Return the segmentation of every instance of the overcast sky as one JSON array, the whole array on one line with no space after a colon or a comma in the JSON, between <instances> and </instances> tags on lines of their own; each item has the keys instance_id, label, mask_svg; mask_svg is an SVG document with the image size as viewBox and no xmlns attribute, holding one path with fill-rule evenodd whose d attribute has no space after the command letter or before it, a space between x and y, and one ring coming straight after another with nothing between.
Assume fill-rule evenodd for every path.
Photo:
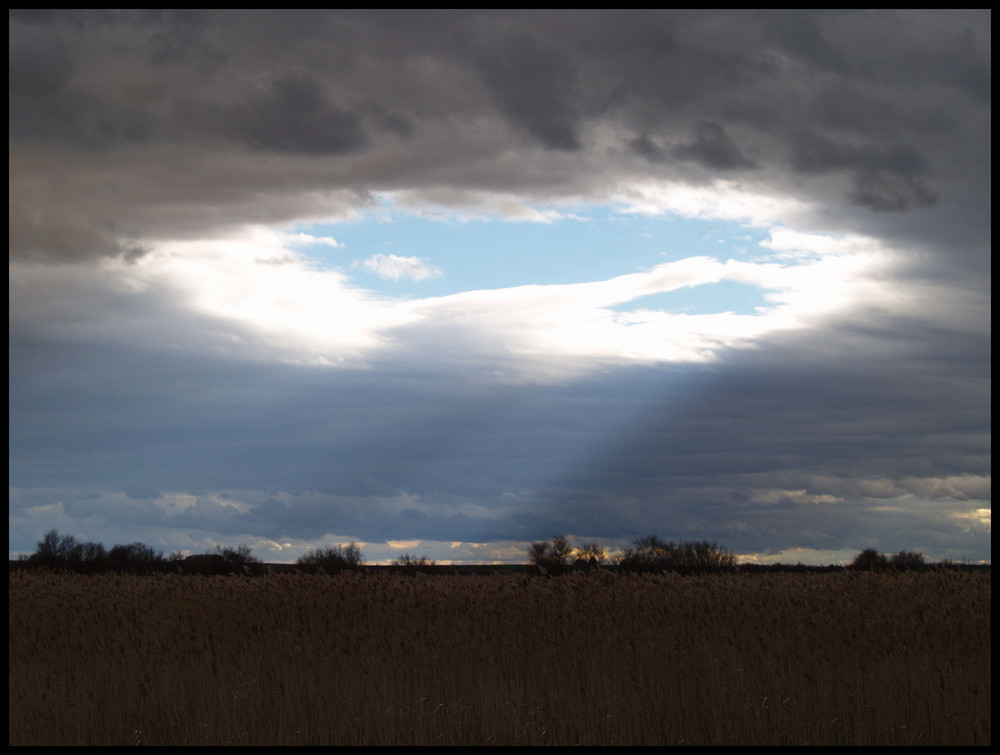
<instances>
[{"instance_id":1,"label":"overcast sky","mask_svg":"<svg viewBox=\"0 0 1000 755\"><path fill-rule=\"evenodd\" d=\"M47 529L110 545L141 541L170 553L248 543L266 561L292 561L309 548L356 541L371 562L413 552L442 561L526 561L526 543L559 534L621 546L640 536L717 541L747 559L832 564L867 547L969 561L991 560L990 247L991 12L77 12L9 11L9 550L30 552Z\"/></svg>"}]
</instances>

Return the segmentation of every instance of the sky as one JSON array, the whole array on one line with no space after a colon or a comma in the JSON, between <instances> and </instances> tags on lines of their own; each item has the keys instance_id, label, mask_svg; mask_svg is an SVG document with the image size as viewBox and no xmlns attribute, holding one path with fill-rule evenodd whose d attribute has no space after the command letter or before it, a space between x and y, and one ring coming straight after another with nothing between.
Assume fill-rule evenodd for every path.
<instances>
[{"instance_id":1,"label":"sky","mask_svg":"<svg viewBox=\"0 0 1000 755\"><path fill-rule=\"evenodd\" d=\"M109 546L140 541L171 554L248 544L263 561L291 562L310 549L356 541L372 563L414 553L443 562L525 562L528 543L559 534L621 547L640 537L715 541L748 562L843 563L865 548L974 562L991 560L990 281L991 12L981 11L561 11L555 12L9 11L9 552L30 552L48 529Z\"/></svg>"}]
</instances>

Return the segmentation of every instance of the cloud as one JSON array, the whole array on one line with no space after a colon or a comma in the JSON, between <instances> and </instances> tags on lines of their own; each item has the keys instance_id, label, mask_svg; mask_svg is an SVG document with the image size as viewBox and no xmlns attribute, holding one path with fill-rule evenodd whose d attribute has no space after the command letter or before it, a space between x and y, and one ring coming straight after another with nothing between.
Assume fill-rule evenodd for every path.
<instances>
[{"instance_id":1,"label":"cloud","mask_svg":"<svg viewBox=\"0 0 1000 755\"><path fill-rule=\"evenodd\" d=\"M134 337L137 327L156 327L160 343L262 358L356 366L388 353L439 360L471 355L495 360L501 370L530 379L587 370L604 363L700 362L714 359L727 349L750 344L774 331L817 326L818 319L855 306L892 258L875 243L861 238L835 240L774 229L769 243L785 260L756 262L694 257L601 281L474 291L427 298L393 299L364 290L338 270L320 269L293 248L316 242L339 249L336 240L248 227L240 235L221 240L176 241L157 244L139 261L106 261L98 269L52 268L16 263L10 269L14 329L26 322L50 322L56 305L95 338L119 343ZM616 307L650 296L729 280L761 287L771 302L752 316L722 312L700 315L639 307L622 311ZM442 273L416 257L378 254L354 266L390 280L426 280Z\"/></svg>"},{"instance_id":2,"label":"cloud","mask_svg":"<svg viewBox=\"0 0 1000 755\"><path fill-rule=\"evenodd\" d=\"M462 543L462 553L517 551L513 544L561 532L621 540L645 534L718 540L747 553L839 553L862 547L923 549L935 556L989 558L991 145L990 11L612 11L398 12L280 11L258 12L12 11L9 16L9 268L11 547L29 547L52 525L89 539L189 548L243 537L293 550L327 538ZM578 215L625 223L669 217L744 224L764 241L753 253L710 258L671 242L671 256L636 263L621 245L605 248L600 275L565 269L550 285L482 286L445 295L395 297L366 286L362 272L397 282L444 277L415 239L408 256L377 254L353 264L329 264L345 245L336 224L369 222L385 206L454 223L481 217L547 224ZM669 297L723 284L751 286L761 294L754 312L684 315Z\"/></svg>"},{"instance_id":3,"label":"cloud","mask_svg":"<svg viewBox=\"0 0 1000 755\"><path fill-rule=\"evenodd\" d=\"M243 137L253 149L315 155L333 155L358 151L367 146L369 141L359 117L354 113L328 100L322 85L313 75L303 72L294 72L279 76L248 96L246 101L226 109L219 115L226 121L222 128Z\"/></svg>"},{"instance_id":4,"label":"cloud","mask_svg":"<svg viewBox=\"0 0 1000 755\"><path fill-rule=\"evenodd\" d=\"M268 218L277 224L349 212L354 190L406 191L412 201L495 195L517 196L521 205L569 198L602 200L652 175L627 157L637 152L653 159L659 181L699 185L725 171L752 174L758 193L795 193L819 221L840 221L847 211L855 230L866 232L867 214L930 206L947 192L960 203L988 191L988 117L984 117L982 81L989 73L989 17L980 12L896 15L890 12L798 15L779 13L421 13L411 15L320 12L272 12L236 19L226 11L194 14L49 14L44 22L18 13L11 17L12 61L29 60L11 68L11 214L20 224L11 251L61 255L118 254L121 238L143 239L185 225L203 232ZM57 165L63 179L58 186L30 180ZM51 66L29 62L37 49L53 50ZM63 227L67 241L53 245L53 229ZM943 214L935 220L941 230L954 228ZM880 230L907 234L907 223ZM872 30L893 28L890 40ZM113 48L115 65L104 63Z\"/></svg>"},{"instance_id":5,"label":"cloud","mask_svg":"<svg viewBox=\"0 0 1000 755\"><path fill-rule=\"evenodd\" d=\"M293 245L320 245L332 248L343 248L344 244L329 236L319 237L304 233L284 233L283 237L286 243Z\"/></svg>"},{"instance_id":6,"label":"cloud","mask_svg":"<svg viewBox=\"0 0 1000 755\"><path fill-rule=\"evenodd\" d=\"M548 40L544 45L526 33L505 35L483 34L485 29L480 32L475 56L487 87L497 105L514 123L533 136L546 148L574 152L583 146L578 131L579 107L575 89L576 72L573 65L559 56Z\"/></svg>"},{"instance_id":7,"label":"cloud","mask_svg":"<svg viewBox=\"0 0 1000 755\"><path fill-rule=\"evenodd\" d=\"M754 163L742 155L740 151L730 138L721 124L710 121L700 122L696 127L694 141L675 148L674 153L679 159L695 161L710 169L723 171L752 168Z\"/></svg>"},{"instance_id":8,"label":"cloud","mask_svg":"<svg viewBox=\"0 0 1000 755\"><path fill-rule=\"evenodd\" d=\"M443 273L438 269L427 264L422 260L414 256L409 257L378 253L355 265L384 279L397 281L403 278L407 278L417 281L440 277Z\"/></svg>"}]
</instances>

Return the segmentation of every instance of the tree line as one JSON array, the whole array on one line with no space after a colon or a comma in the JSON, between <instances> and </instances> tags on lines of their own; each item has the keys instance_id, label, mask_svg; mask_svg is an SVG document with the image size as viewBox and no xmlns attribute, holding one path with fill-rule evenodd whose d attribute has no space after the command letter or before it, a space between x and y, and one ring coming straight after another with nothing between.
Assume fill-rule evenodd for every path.
<instances>
[{"instance_id":1,"label":"tree line","mask_svg":"<svg viewBox=\"0 0 1000 755\"><path fill-rule=\"evenodd\" d=\"M163 552L141 542L113 546L110 550L100 543L79 541L72 535L61 534L54 529L46 533L38 543L35 552L21 559L22 565L91 573L111 571L144 573L172 571L201 574L254 573L264 572L264 566L259 558L253 555L250 545L218 546L212 552L187 555L177 552L165 556ZM346 545L324 546L308 551L295 562L306 571L322 571L330 573L363 568L366 563L361 546L353 542ZM425 556L404 554L393 561L392 565L408 571L437 565Z\"/></svg>"},{"instance_id":2,"label":"tree line","mask_svg":"<svg viewBox=\"0 0 1000 755\"><path fill-rule=\"evenodd\" d=\"M693 541L667 542L655 535L635 539L632 545L612 554L597 542L590 541L574 546L566 536L556 535L547 540L533 542L527 552L530 563L538 567L543 574L558 574L573 570L596 568L611 568L628 573L660 573L666 571L682 573L703 573L735 571L805 570L811 568L800 565L774 564L770 565L739 564L735 553L711 541ZM904 550L890 556L870 548L860 552L846 568L857 571L919 571L933 566L922 553ZM935 565L944 567L955 566L951 562L945 561ZM813 567L813 568L841 569L845 566Z\"/></svg>"},{"instance_id":3,"label":"tree line","mask_svg":"<svg viewBox=\"0 0 1000 755\"><path fill-rule=\"evenodd\" d=\"M912 571L925 569L928 564L923 554L904 550L890 556L882 553L873 548L864 550L856 556L851 565L853 569L863 571Z\"/></svg>"},{"instance_id":4,"label":"tree line","mask_svg":"<svg viewBox=\"0 0 1000 755\"><path fill-rule=\"evenodd\" d=\"M612 566L621 571L633 573L670 571L697 573L732 570L737 566L737 560L735 554L714 542L702 541L673 543L665 541L654 535L635 540L633 544L612 555L599 543L590 541L574 547L566 537L557 535L546 541L533 542L528 551L529 561L545 573L562 573L568 570L586 569Z\"/></svg>"},{"instance_id":5,"label":"tree line","mask_svg":"<svg viewBox=\"0 0 1000 755\"><path fill-rule=\"evenodd\" d=\"M116 545L108 549L101 543L78 541L73 535L61 534L55 528L44 534L34 552L21 561L28 566L92 573L109 571L146 573L178 570L195 573L219 574L252 571L254 566L262 564L248 545L234 546L217 546L213 552L185 556L178 552L165 556L163 552L141 542Z\"/></svg>"},{"instance_id":6,"label":"tree line","mask_svg":"<svg viewBox=\"0 0 1000 755\"><path fill-rule=\"evenodd\" d=\"M735 553L713 542L702 541L667 542L654 535L636 539L632 545L613 553L594 540L574 545L567 536L557 535L547 540L532 542L527 552L528 562L545 575L557 575L571 571L603 568L628 573L699 573L771 570L776 567L791 569L788 565L739 565ZM141 542L119 545L107 549L100 543L78 541L74 536L61 534L54 529L44 534L34 553L20 559L23 565L84 572L151 572L178 571L201 574L262 573L265 567L247 544L234 547L217 546L213 552L185 556L178 552L168 556ZM308 551L295 562L303 571L332 573L361 569L367 565L360 545L353 542L347 545L323 546ZM931 567L922 553L904 550L889 556L869 547L859 553L847 568L858 571L913 571ZM408 573L435 566L435 562L424 556L404 554L390 564ZM939 566L951 566L948 561Z\"/></svg>"}]
</instances>

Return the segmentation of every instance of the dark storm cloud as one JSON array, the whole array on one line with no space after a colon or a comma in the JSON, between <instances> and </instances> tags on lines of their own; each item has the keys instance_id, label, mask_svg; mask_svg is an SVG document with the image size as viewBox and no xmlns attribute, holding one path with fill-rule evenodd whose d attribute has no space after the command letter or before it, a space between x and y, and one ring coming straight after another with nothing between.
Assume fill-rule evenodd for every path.
<instances>
[{"instance_id":1,"label":"dark storm cloud","mask_svg":"<svg viewBox=\"0 0 1000 755\"><path fill-rule=\"evenodd\" d=\"M478 41L481 51L475 56L488 89L501 110L516 124L534 136L547 148L574 151L580 149L581 143L577 128L579 118L574 68L541 43L527 36L515 36L509 39L483 39Z\"/></svg>"},{"instance_id":2,"label":"dark storm cloud","mask_svg":"<svg viewBox=\"0 0 1000 755\"><path fill-rule=\"evenodd\" d=\"M255 149L322 155L356 151L367 144L368 140L357 116L329 101L319 81L309 74L297 72L282 76L267 84L262 91L254 93L246 104L226 114L226 128L244 136Z\"/></svg>"},{"instance_id":3,"label":"dark storm cloud","mask_svg":"<svg viewBox=\"0 0 1000 755\"><path fill-rule=\"evenodd\" d=\"M938 197L924 185L928 161L921 154L908 145L891 144L887 146L873 145L847 146L808 134L802 134L793 139L792 165L802 173L821 174L836 171L849 171L853 174L854 190L850 195L853 202L877 211L903 211L914 207L934 205Z\"/></svg>"},{"instance_id":4,"label":"dark storm cloud","mask_svg":"<svg viewBox=\"0 0 1000 755\"><path fill-rule=\"evenodd\" d=\"M66 49L61 45L43 44L47 39L41 34L29 27L9 36L9 96L30 98L49 97L66 87L74 72L74 66Z\"/></svg>"},{"instance_id":5,"label":"dark storm cloud","mask_svg":"<svg viewBox=\"0 0 1000 755\"><path fill-rule=\"evenodd\" d=\"M664 149L646 134L643 134L628 141L628 148L634 153L654 163L664 162L667 158L667 156Z\"/></svg>"},{"instance_id":6,"label":"dark storm cloud","mask_svg":"<svg viewBox=\"0 0 1000 755\"><path fill-rule=\"evenodd\" d=\"M709 170L725 171L755 167L754 163L742 155L721 124L709 120L696 125L694 137L692 141L676 148L673 153L679 160L689 160L699 163Z\"/></svg>"},{"instance_id":7,"label":"dark storm cloud","mask_svg":"<svg viewBox=\"0 0 1000 755\"><path fill-rule=\"evenodd\" d=\"M500 190L540 200L593 195L643 176L599 135L612 127L628 150L661 164L660 176L702 182L736 168L749 172L756 183L816 200L813 212L835 216L854 206L861 212L850 222L864 225L866 213L901 212L989 188L982 166L988 153L989 119L982 114L989 81L989 16L982 13L633 12L379 13L293 12L11 14L9 18L13 212L101 216L113 227L144 235L149 222L196 190L208 203L228 205L227 221L235 223L266 217L293 222L297 206L310 213L316 191L407 189L413 196ZM80 193L18 190L21 181L50 172L54 163ZM125 192L92 211L88 205L112 175ZM186 222L206 233L219 224L219 215L195 211ZM184 182L162 174L163 159L183 170ZM26 239L11 249L17 255L46 241ZM259 156L272 154L265 170ZM111 239L97 248L115 250Z\"/></svg>"},{"instance_id":8,"label":"dark storm cloud","mask_svg":"<svg viewBox=\"0 0 1000 755\"><path fill-rule=\"evenodd\" d=\"M829 41L820 24L821 14L809 14L799 11L790 10L773 12L766 15L765 27L782 51L804 62L814 70L844 75L852 73L850 63L838 49Z\"/></svg>"},{"instance_id":9,"label":"dark storm cloud","mask_svg":"<svg viewBox=\"0 0 1000 755\"><path fill-rule=\"evenodd\" d=\"M81 91L73 86L73 81L80 73L78 55L69 42L30 26L16 35L11 32L9 51L9 137L12 142L23 140L39 143L71 144L85 150L105 149L145 140L151 135L152 127L149 113L112 99Z\"/></svg>"}]
</instances>

